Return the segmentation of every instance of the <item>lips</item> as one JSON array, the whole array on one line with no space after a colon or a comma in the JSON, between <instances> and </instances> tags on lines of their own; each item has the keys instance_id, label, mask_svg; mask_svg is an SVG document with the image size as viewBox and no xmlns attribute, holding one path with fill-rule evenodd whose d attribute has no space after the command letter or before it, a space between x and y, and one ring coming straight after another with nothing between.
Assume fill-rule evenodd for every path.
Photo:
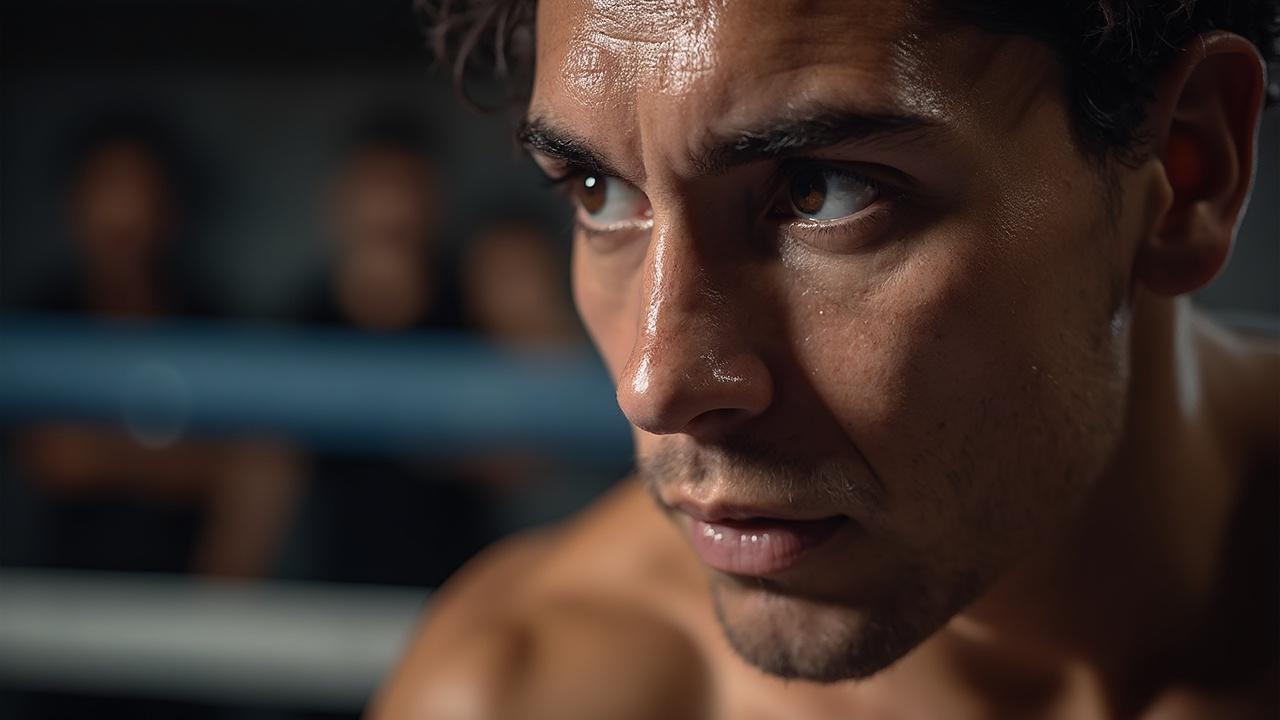
<instances>
[{"instance_id":1,"label":"lips","mask_svg":"<svg viewBox=\"0 0 1280 720\"><path fill-rule=\"evenodd\" d=\"M684 523L689 533L693 548L704 564L713 569L732 574L751 576L762 576L779 573L797 564L810 551L823 543L848 522L848 518L841 516L812 519L785 519L773 517L720 518L714 519L685 511L691 522Z\"/></svg>"}]
</instances>

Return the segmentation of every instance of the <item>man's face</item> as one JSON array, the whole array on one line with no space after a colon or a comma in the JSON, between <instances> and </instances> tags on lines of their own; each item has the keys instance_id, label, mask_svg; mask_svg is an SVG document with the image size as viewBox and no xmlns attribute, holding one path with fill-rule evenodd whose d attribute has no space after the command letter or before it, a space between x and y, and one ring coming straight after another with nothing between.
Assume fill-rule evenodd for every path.
<instances>
[{"instance_id":1,"label":"man's face","mask_svg":"<svg viewBox=\"0 0 1280 720\"><path fill-rule=\"evenodd\" d=\"M115 141L97 148L87 160L77 179L72 201L72 220L77 238L89 257L98 262L132 264L143 263L159 252L173 228L174 214L172 188L161 164L153 151L144 145L129 141Z\"/></svg>"},{"instance_id":2,"label":"man's face","mask_svg":"<svg viewBox=\"0 0 1280 720\"><path fill-rule=\"evenodd\" d=\"M707 566L716 609L730 641L745 659L777 675L823 680L865 676L889 665L959 612L1031 546L1059 527L1106 462L1118 438L1125 380L1125 312L1134 223L1124 206L1111 216L1099 175L1073 147L1052 55L1031 40L930 26L916 2L607 2L603 0L544 0L539 3L537 73L524 139L548 174L564 177L579 205L573 282L577 306L617 381L619 404L635 426L641 472Z\"/></svg>"},{"instance_id":3,"label":"man's face","mask_svg":"<svg viewBox=\"0 0 1280 720\"><path fill-rule=\"evenodd\" d=\"M343 250L349 253L383 254L416 258L433 239L439 212L434 201L437 194L437 182L431 169L412 153L391 148L372 147L361 151L350 163L339 181L334 206L334 220Z\"/></svg>"}]
</instances>

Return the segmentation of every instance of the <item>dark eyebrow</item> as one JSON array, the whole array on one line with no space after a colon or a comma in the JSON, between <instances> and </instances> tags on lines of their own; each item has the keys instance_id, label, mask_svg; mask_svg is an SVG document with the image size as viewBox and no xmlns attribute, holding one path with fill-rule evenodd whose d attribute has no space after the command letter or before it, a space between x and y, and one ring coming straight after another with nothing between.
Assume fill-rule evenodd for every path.
<instances>
[{"instance_id":1,"label":"dark eyebrow","mask_svg":"<svg viewBox=\"0 0 1280 720\"><path fill-rule=\"evenodd\" d=\"M715 175L744 164L802 153L849 142L879 140L888 137L907 139L940 126L937 122L923 116L890 112L862 112L823 108L809 112L793 112L791 116L762 122L758 126L712 137L691 159L691 165L700 175ZM557 128L543 118L534 116L525 119L516 132L517 141L528 150L544 155L576 169L620 177L624 177L583 139L570 132Z\"/></svg>"},{"instance_id":2,"label":"dark eyebrow","mask_svg":"<svg viewBox=\"0 0 1280 720\"><path fill-rule=\"evenodd\" d=\"M710 175L722 173L734 167L761 160L799 154L844 143L880 140L890 137L904 140L938 127L938 123L922 116L897 113L870 113L822 109L807 113L794 113L793 117L764 122L759 127L741 130L711 139L704 150L692 158L694 166L701 174Z\"/></svg>"},{"instance_id":3,"label":"dark eyebrow","mask_svg":"<svg viewBox=\"0 0 1280 720\"><path fill-rule=\"evenodd\" d=\"M527 150L538 153L578 170L598 173L617 177L621 177L614 167L609 163L584 140L570 132L557 128L546 120L539 117L529 117L522 121L516 133L516 141Z\"/></svg>"}]
</instances>

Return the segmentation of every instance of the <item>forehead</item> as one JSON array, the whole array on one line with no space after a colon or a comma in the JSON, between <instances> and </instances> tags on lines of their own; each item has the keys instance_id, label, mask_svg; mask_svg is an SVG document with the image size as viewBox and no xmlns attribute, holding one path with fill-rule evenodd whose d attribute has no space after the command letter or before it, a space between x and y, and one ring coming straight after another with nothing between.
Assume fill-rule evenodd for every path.
<instances>
[{"instance_id":1,"label":"forehead","mask_svg":"<svg viewBox=\"0 0 1280 720\"><path fill-rule=\"evenodd\" d=\"M942 111L932 106L939 97L928 89L937 79L929 64L930 45L922 40L925 20L918 1L794 0L542 0L538 16L538 70L532 106L534 112L554 108L557 114L580 113L619 120L619 113L661 111L672 117L691 111L728 117L743 111L742 104L759 105L839 92L871 106L892 105L922 114Z\"/></svg>"}]
</instances>

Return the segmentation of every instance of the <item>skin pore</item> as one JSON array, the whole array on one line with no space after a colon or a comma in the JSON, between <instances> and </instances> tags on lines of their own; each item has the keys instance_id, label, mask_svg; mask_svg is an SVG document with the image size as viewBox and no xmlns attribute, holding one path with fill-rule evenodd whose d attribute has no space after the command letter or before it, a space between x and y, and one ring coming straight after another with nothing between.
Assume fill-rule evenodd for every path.
<instances>
[{"instance_id":1,"label":"skin pore","mask_svg":"<svg viewBox=\"0 0 1280 720\"><path fill-rule=\"evenodd\" d=\"M1219 669L1248 689L1244 705L1206 705L1204 626L1244 588L1222 574L1241 499L1274 462L1276 419L1276 348L1233 336L1192 311L1182 294L1204 285L1223 265L1250 182L1263 70L1249 43L1224 33L1199 38L1172 62L1149 113L1150 150L1137 163L1104 165L1077 149L1054 55L1032 39L935 24L924 3L547 0L538 4L536 83L521 137L542 170L561 183L578 207L572 279L578 308L617 383L619 404L635 428L639 476L668 523L632 488L566 530L506 609L482 600L504 584L481 567L456 581L380 705L389 717L437 666L431 658L492 615L545 629L552 598L590 596L676 625L702 663L710 703L689 716L823 717L856 709L872 717L1174 717L1257 710L1248 692L1274 687L1273 656L1238 654ZM689 549L700 516L742 515L838 523L829 538L777 572L743 576L703 566ZM569 657L594 657L591 644L537 641L519 687L535 687ZM1240 645L1256 634L1258 617L1240 615L1209 644ZM1192 181L1166 171L1165 147L1191 153ZM635 652L625 679L643 686L644 651ZM667 647L654 664L677 663L683 651ZM509 716L535 716L527 694Z\"/></svg>"}]
</instances>

